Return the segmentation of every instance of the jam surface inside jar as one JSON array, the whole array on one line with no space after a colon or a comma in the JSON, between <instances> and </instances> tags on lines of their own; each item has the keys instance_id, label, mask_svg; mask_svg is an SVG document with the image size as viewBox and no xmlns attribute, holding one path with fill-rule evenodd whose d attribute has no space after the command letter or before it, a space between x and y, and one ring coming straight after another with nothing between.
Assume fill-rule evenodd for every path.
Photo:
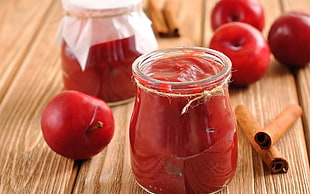
<instances>
[{"instance_id":1,"label":"jam surface inside jar","mask_svg":"<svg viewBox=\"0 0 310 194\"><path fill-rule=\"evenodd\" d=\"M237 140L236 121L231 108L228 91L227 80L222 78L210 85L206 84L197 86L181 84L203 80L216 76L223 70L223 66L212 60L191 55L177 56L154 60L140 69L147 80L134 73L134 77L145 87L137 87L137 95L130 125L131 166L138 184L148 192L161 193L210 193L221 189L227 185L235 173L237 162ZM221 86L223 93L219 95L215 94L211 96L197 99L192 102L185 113L181 113L183 108L195 97L190 97L188 92L201 92L201 88L211 90L217 86ZM174 84L186 91L179 95L169 96L170 93L174 93L173 88ZM160 94L152 89L157 88ZM166 97L162 91L168 92Z\"/></svg>"},{"instance_id":2,"label":"jam surface inside jar","mask_svg":"<svg viewBox=\"0 0 310 194\"><path fill-rule=\"evenodd\" d=\"M208 78L217 74L221 69L222 71L222 66L209 60L203 58L199 58L192 56L187 56L185 57L172 57L159 60L154 62L149 66L143 70L146 75L154 79L165 81L174 82L181 82L196 81Z\"/></svg>"},{"instance_id":3,"label":"jam surface inside jar","mask_svg":"<svg viewBox=\"0 0 310 194\"><path fill-rule=\"evenodd\" d=\"M80 91L100 98L108 102L116 102L125 100L134 97L136 90L131 78L132 77L131 66L132 62L139 56L142 54L136 50L135 39L133 36L127 38L116 40L95 45L90 48L89 54L85 71L82 70L78 61L70 49L65 42L63 42L62 49L62 58L63 78L65 89Z\"/></svg>"}]
</instances>

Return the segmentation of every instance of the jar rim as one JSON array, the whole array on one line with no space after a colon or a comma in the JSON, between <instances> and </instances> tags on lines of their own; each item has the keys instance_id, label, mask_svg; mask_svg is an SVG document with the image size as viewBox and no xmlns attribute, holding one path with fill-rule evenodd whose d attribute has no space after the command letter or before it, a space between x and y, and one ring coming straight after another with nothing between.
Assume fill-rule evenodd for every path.
<instances>
[{"instance_id":1,"label":"jar rim","mask_svg":"<svg viewBox=\"0 0 310 194\"><path fill-rule=\"evenodd\" d=\"M72 16L80 18L85 18L92 19L97 18L112 17L129 14L133 12L135 12L142 9L141 4L141 0L132 0L125 3L112 3L110 4L99 0L99 4L94 3L94 4L90 3L80 2L74 2L63 0L63 6L65 11L65 15L68 16ZM115 1L110 1L113 2Z\"/></svg>"},{"instance_id":2,"label":"jar rim","mask_svg":"<svg viewBox=\"0 0 310 194\"><path fill-rule=\"evenodd\" d=\"M210 85L217 83L217 82L226 78L230 75L232 65L231 61L227 56L220 52L213 49L208 48L204 47L176 47L170 48L159 49L142 55L135 60L132 65L133 76L141 81L142 80L151 83L162 84L174 86L187 86L195 84L195 85L200 84L205 85L206 82ZM193 81L179 82L174 82L161 80L153 78L147 75L143 72L143 68L150 64L153 60L158 60L158 57L165 57L169 58L168 54L173 54L169 57L176 56L180 56L184 53L192 53L196 52L197 54L192 56L203 57L207 57L211 60L214 60L224 67L216 74L206 78Z\"/></svg>"},{"instance_id":3,"label":"jar rim","mask_svg":"<svg viewBox=\"0 0 310 194\"><path fill-rule=\"evenodd\" d=\"M68 7L69 7L82 10L110 10L121 9L130 7L135 6L141 3L141 0L115 0L105 1L91 0L93 1L87 0L78 0L80 1L74 0L62 0L62 2L65 8Z\"/></svg>"}]
</instances>

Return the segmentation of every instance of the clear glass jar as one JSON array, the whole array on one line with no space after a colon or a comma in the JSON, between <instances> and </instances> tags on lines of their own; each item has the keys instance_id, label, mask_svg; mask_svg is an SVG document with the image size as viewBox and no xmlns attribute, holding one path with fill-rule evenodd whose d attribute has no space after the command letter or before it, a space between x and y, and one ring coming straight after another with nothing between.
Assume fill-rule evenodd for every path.
<instances>
[{"instance_id":1,"label":"clear glass jar","mask_svg":"<svg viewBox=\"0 0 310 194\"><path fill-rule=\"evenodd\" d=\"M229 98L228 83L231 73L231 62L224 54L205 48L195 47L193 48L175 48L159 50L140 56L133 64L133 75L137 85L137 91L135 103L130 123L131 166L138 184L147 191L151 193L208 193L217 191L225 187L232 178L236 170L238 150L237 145L237 127L236 122Z\"/></svg>"},{"instance_id":2,"label":"clear glass jar","mask_svg":"<svg viewBox=\"0 0 310 194\"><path fill-rule=\"evenodd\" d=\"M124 103L131 99L135 96L135 86L132 80L131 64L137 57L146 52L148 52L157 48L157 43L151 27L151 23L144 13L141 6L141 0L82 0L78 1L70 0L63 0L63 5L66 12L59 29L58 38L61 45L61 53L64 85L65 89L79 91L101 98L111 105Z\"/></svg>"}]
</instances>

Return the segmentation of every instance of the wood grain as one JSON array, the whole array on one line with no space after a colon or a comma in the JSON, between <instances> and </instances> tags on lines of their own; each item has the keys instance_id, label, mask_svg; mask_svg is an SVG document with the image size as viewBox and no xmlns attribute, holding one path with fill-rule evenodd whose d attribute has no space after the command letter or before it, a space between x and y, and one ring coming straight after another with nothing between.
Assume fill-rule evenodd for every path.
<instances>
[{"instance_id":1,"label":"wood grain","mask_svg":"<svg viewBox=\"0 0 310 194\"><path fill-rule=\"evenodd\" d=\"M2 1L0 8L0 40L1 44L0 55L1 60L0 63L0 103L9 86L28 51L35 36L38 31L44 20L45 15L47 11L51 5L52 0L41 1L33 0L22 0L18 1Z\"/></svg>"},{"instance_id":2,"label":"wood grain","mask_svg":"<svg viewBox=\"0 0 310 194\"><path fill-rule=\"evenodd\" d=\"M298 69L292 70L294 73L296 78L298 94L299 94L299 99L302 106L304 110L303 119L303 125L306 142L308 149L308 157L310 154L310 119L309 121L310 115L310 101L307 99L310 99L310 89L309 85L310 81L310 66L308 65L307 67ZM292 1L284 0L283 1L283 7L285 12L293 10L297 10L304 11L309 13L310 11L310 1L306 0L301 0L297 2L293 3Z\"/></svg>"},{"instance_id":3,"label":"wood grain","mask_svg":"<svg viewBox=\"0 0 310 194\"><path fill-rule=\"evenodd\" d=\"M121 105L113 108L113 112L115 119L115 133L113 138L108 147L101 153L92 159L82 164L77 181L74 193L120 193L121 189L120 185L138 187L134 184L129 184L123 181L127 179L129 174L131 179L132 176L128 170L130 169L128 148L129 145L127 140L128 136L129 122L132 110L133 102L125 105ZM134 188L130 188L131 191Z\"/></svg>"},{"instance_id":4,"label":"wood grain","mask_svg":"<svg viewBox=\"0 0 310 194\"><path fill-rule=\"evenodd\" d=\"M302 154L307 155L304 160L308 159L307 161L309 165L310 157L309 159L310 149L310 130L309 126L310 122L309 117L310 119L310 103L309 105L310 94L309 85L310 81L309 77L310 75L310 71L309 64L307 67L299 69L291 70L292 73L294 73L296 82L297 92L298 90L299 101L302 107L304 112L302 122L303 120L303 130L300 130L300 133L304 133L300 137L304 136L301 141L305 138L305 142L307 149L308 147L307 152ZM309 13L310 11L310 1L306 0L295 1L297 2L287 0L283 0L282 2L283 12L287 12L289 11L296 10L305 11ZM303 173L307 181L305 185L301 183L299 188L296 189L301 191L309 192L309 180L310 174L309 170ZM295 144L298 142L287 142L290 143ZM290 159L294 161L294 158ZM299 168L299 166L295 167Z\"/></svg>"},{"instance_id":5,"label":"wood grain","mask_svg":"<svg viewBox=\"0 0 310 194\"><path fill-rule=\"evenodd\" d=\"M136 183L131 171L130 162L129 142L128 137L129 121L131 114L133 103L113 108L113 112L117 120L115 121L116 125L116 133L112 141L107 150L98 156L94 161L98 161L99 156L101 162L88 162L82 165L77 181L74 193L133 193L131 194L146 193ZM180 4L180 8L179 12L183 14L179 18L182 27L180 28L182 36L179 38L157 38L158 40L159 48L167 48L177 46L200 46L201 42L201 24L202 20L201 16L203 10L201 6L202 2L201 0L188 1L183 0L179 2ZM193 14L192 10L196 10L195 14ZM84 180L92 180L87 182ZM160 0L158 4L162 3ZM196 21L194 23L190 21Z\"/></svg>"},{"instance_id":6,"label":"wood grain","mask_svg":"<svg viewBox=\"0 0 310 194\"><path fill-rule=\"evenodd\" d=\"M204 19L202 16L203 16L203 7L201 6L203 2L203 0L193 0L191 1L179 0L178 21L179 19L180 27L180 31L181 37L177 38L158 38L157 41L158 39L159 48L164 48L186 46L201 46L202 44L202 25L201 25ZM193 10L195 10L194 12L193 14Z\"/></svg>"},{"instance_id":7,"label":"wood grain","mask_svg":"<svg viewBox=\"0 0 310 194\"><path fill-rule=\"evenodd\" d=\"M299 119L289 132L277 144L282 153L288 158L291 170L287 174L271 175L267 167L262 162L257 153L251 147L241 130L239 130L239 156L238 167L236 175L226 190L223 190L222 193L291 193L297 191L304 193L309 192L309 166L302 123ZM269 70L262 79L246 88L231 88L231 98L233 107L242 103L250 107L250 108L263 127L278 114L286 106L290 104L299 104L298 95L296 88L296 84L293 73L288 68L284 67L271 56L271 62ZM265 26L262 35L266 38L270 27L274 20L281 14L282 5L280 1L276 1L260 0L264 7L266 17ZM206 17L210 19L212 9L218 1L207 1L206 6ZM205 31L205 35L204 42L207 47L213 31L210 29ZM211 28L209 21L207 20L205 26ZM302 182L307 184L300 184L300 177L304 178ZM236 185L243 185L243 187L233 187ZM296 157L300 159L295 162Z\"/></svg>"},{"instance_id":8,"label":"wood grain","mask_svg":"<svg viewBox=\"0 0 310 194\"><path fill-rule=\"evenodd\" d=\"M70 181L77 171L74 165L74 161L67 159L56 154L48 148L42 137L40 126L40 119L42 111L47 102L57 93L61 90L61 79L59 50L55 44L54 39L58 24L53 21L61 15L61 8L59 4L51 4L50 11L46 13L43 6L40 12L33 4L38 3L38 6L42 5L38 0L28 5L36 8L29 13L33 17L37 10L38 17L42 14L45 17L40 26L35 26L30 18L26 21L31 26L39 29L32 29L36 36L32 38L32 44L21 47L27 50L27 55L22 59L18 70L0 105L0 116L1 120L0 125L1 132L0 139L1 144L0 149L0 193L65 193L66 190L71 191L73 185L69 185ZM17 57L25 55L26 50L20 50ZM10 54L12 55L18 51L18 48L13 47ZM22 42L18 44L28 44L22 40L16 40ZM26 26L25 33L30 33ZM35 18L34 23L39 22ZM23 34L20 28L19 33Z\"/></svg>"},{"instance_id":9,"label":"wood grain","mask_svg":"<svg viewBox=\"0 0 310 194\"><path fill-rule=\"evenodd\" d=\"M82 161L74 161L60 156L55 153L46 145L41 134L40 123L41 114L48 101L63 89L60 64L59 49L55 42L56 31L63 12L60 1L18 0L11 1L0 1L0 59L0 168L0 193L107 193L138 194L147 193L136 185L130 166L130 156L128 131L133 102L112 108L116 124L115 135L107 148L102 152L90 160ZM272 175L263 163L240 129L239 132L239 155L237 172L234 178L221 193L258 193L263 194L276 193L310 193L309 179L310 175L309 165L310 143L310 67L292 70L281 65L272 56L270 67L266 75L259 81L246 88L230 88L231 101L234 108L241 103L246 104L263 127L289 104L298 104L302 106L304 114L276 144L280 151L288 159L290 167L288 173ZM210 12L218 0L180 0L179 14L181 38L158 38L159 48L165 48L179 46L207 46L213 33L210 23ZM301 9L310 12L310 0L260 0L264 7L266 16L266 24L262 35L266 37L270 27L275 18L285 11L296 9Z\"/></svg>"}]
</instances>

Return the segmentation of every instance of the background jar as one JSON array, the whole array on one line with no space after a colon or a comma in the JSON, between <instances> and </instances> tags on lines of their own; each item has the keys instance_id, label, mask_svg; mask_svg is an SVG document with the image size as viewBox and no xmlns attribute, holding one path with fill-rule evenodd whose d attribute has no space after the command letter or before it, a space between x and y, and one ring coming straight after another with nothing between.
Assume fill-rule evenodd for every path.
<instances>
[{"instance_id":1,"label":"background jar","mask_svg":"<svg viewBox=\"0 0 310 194\"><path fill-rule=\"evenodd\" d=\"M63 0L62 2L66 13L61 22L58 34L58 41L61 45L61 52L64 88L70 90L77 90L100 98L112 105L126 102L135 96L135 87L132 81L131 64L137 57L146 52L153 50L157 48L156 40L151 27L151 23L144 13L141 7L141 0L110 0L106 1L92 0L77 1Z\"/></svg>"},{"instance_id":2,"label":"background jar","mask_svg":"<svg viewBox=\"0 0 310 194\"><path fill-rule=\"evenodd\" d=\"M177 48L158 50L140 57L133 63L133 75L137 85L136 99L130 125L131 167L139 185L147 191L157 193L207 193L219 190L226 186L235 173L237 162L237 129L236 122L229 98L228 83L231 72L231 61L224 55L211 49L194 47L196 48ZM166 65L176 66L176 68L186 68L181 66L185 58L203 65L208 65L212 68L218 68L216 73L206 78L192 81L178 82L154 78L158 74L163 74L162 68L157 71L149 70L153 64L164 60ZM165 62L171 59L171 63Z\"/></svg>"}]
</instances>

